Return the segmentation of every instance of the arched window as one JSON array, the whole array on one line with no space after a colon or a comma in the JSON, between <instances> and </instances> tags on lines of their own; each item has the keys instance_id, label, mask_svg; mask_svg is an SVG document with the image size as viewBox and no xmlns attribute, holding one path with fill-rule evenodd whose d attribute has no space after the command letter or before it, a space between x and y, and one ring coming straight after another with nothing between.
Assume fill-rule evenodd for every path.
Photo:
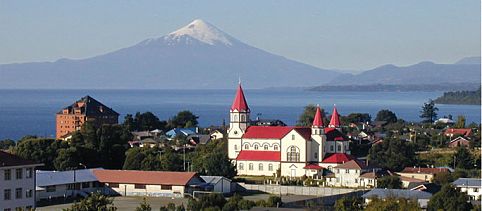
<instances>
[{"instance_id":1,"label":"arched window","mask_svg":"<svg viewBox=\"0 0 482 211\"><path fill-rule=\"evenodd\" d=\"M300 160L300 156L299 149L295 146L290 146L288 149L287 156L287 160L293 162L299 162Z\"/></svg>"},{"instance_id":2,"label":"arched window","mask_svg":"<svg viewBox=\"0 0 482 211\"><path fill-rule=\"evenodd\" d=\"M268 167L268 169L269 171L273 171L273 164L269 164Z\"/></svg>"},{"instance_id":3,"label":"arched window","mask_svg":"<svg viewBox=\"0 0 482 211\"><path fill-rule=\"evenodd\" d=\"M338 145L338 151L341 152L341 145Z\"/></svg>"},{"instance_id":4,"label":"arched window","mask_svg":"<svg viewBox=\"0 0 482 211\"><path fill-rule=\"evenodd\" d=\"M274 150L277 151L279 150L279 146L278 145L274 145Z\"/></svg>"},{"instance_id":5,"label":"arched window","mask_svg":"<svg viewBox=\"0 0 482 211\"><path fill-rule=\"evenodd\" d=\"M238 117L235 113L234 117L234 121L238 121Z\"/></svg>"},{"instance_id":6,"label":"arched window","mask_svg":"<svg viewBox=\"0 0 482 211\"><path fill-rule=\"evenodd\" d=\"M259 165L259 169L258 167L259 171L263 171L263 164L261 162Z\"/></svg>"},{"instance_id":7,"label":"arched window","mask_svg":"<svg viewBox=\"0 0 482 211\"><path fill-rule=\"evenodd\" d=\"M268 150L268 145L264 145L264 150Z\"/></svg>"},{"instance_id":8,"label":"arched window","mask_svg":"<svg viewBox=\"0 0 482 211\"><path fill-rule=\"evenodd\" d=\"M249 145L247 144L245 144L244 147L245 150L249 150Z\"/></svg>"},{"instance_id":9,"label":"arched window","mask_svg":"<svg viewBox=\"0 0 482 211\"><path fill-rule=\"evenodd\" d=\"M237 145L234 145L234 150L237 150Z\"/></svg>"},{"instance_id":10,"label":"arched window","mask_svg":"<svg viewBox=\"0 0 482 211\"><path fill-rule=\"evenodd\" d=\"M317 159L318 157L318 153L316 151L314 154L314 158Z\"/></svg>"},{"instance_id":11,"label":"arched window","mask_svg":"<svg viewBox=\"0 0 482 211\"><path fill-rule=\"evenodd\" d=\"M334 149L334 148L331 144L330 149L331 153Z\"/></svg>"},{"instance_id":12,"label":"arched window","mask_svg":"<svg viewBox=\"0 0 482 211\"><path fill-rule=\"evenodd\" d=\"M259 146L256 144L254 147L255 150L258 150Z\"/></svg>"},{"instance_id":13,"label":"arched window","mask_svg":"<svg viewBox=\"0 0 482 211\"><path fill-rule=\"evenodd\" d=\"M245 115L240 115L241 121L241 122L245 122L246 120L246 116Z\"/></svg>"},{"instance_id":14,"label":"arched window","mask_svg":"<svg viewBox=\"0 0 482 211\"><path fill-rule=\"evenodd\" d=\"M240 170L244 170L244 164L243 163L239 163L239 167L238 165L239 169Z\"/></svg>"},{"instance_id":15,"label":"arched window","mask_svg":"<svg viewBox=\"0 0 482 211\"><path fill-rule=\"evenodd\" d=\"M254 166L253 163L249 163L249 170L253 170L254 169L253 166Z\"/></svg>"},{"instance_id":16,"label":"arched window","mask_svg":"<svg viewBox=\"0 0 482 211\"><path fill-rule=\"evenodd\" d=\"M292 140L295 140L295 135L293 133L292 137Z\"/></svg>"}]
</instances>

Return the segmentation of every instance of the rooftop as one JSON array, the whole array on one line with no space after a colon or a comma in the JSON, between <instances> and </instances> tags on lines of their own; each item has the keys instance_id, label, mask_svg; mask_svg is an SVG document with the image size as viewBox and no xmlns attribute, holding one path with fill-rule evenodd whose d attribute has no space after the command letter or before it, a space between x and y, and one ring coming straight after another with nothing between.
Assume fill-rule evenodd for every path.
<instances>
[{"instance_id":1,"label":"rooftop","mask_svg":"<svg viewBox=\"0 0 482 211\"><path fill-rule=\"evenodd\" d=\"M427 192L421 191L412 190L398 189L381 189L375 188L361 196L364 198L370 198L375 197L383 199L391 197L397 198L414 199L430 199L432 196L432 194Z\"/></svg>"},{"instance_id":2,"label":"rooftop","mask_svg":"<svg viewBox=\"0 0 482 211\"><path fill-rule=\"evenodd\" d=\"M93 169L77 169L79 170L59 171L42 171L40 170L36 171L36 186L43 187L53 185L72 184L70 183L88 182L97 181L97 179L93 173ZM100 167L95 169L101 169ZM75 182L74 180L75 177Z\"/></svg>"},{"instance_id":3,"label":"rooftop","mask_svg":"<svg viewBox=\"0 0 482 211\"><path fill-rule=\"evenodd\" d=\"M143 184L166 185L180 185L184 186L188 184L191 179L197 175L195 172L181 172L159 171L149 171L127 170L107 170L97 169L93 171L100 182L111 183L136 184Z\"/></svg>"},{"instance_id":4,"label":"rooftop","mask_svg":"<svg viewBox=\"0 0 482 211\"><path fill-rule=\"evenodd\" d=\"M80 114L86 115L89 116L112 115L119 115L118 113L91 97L87 95L74 103L71 105L64 108L56 114L63 114L63 111L67 109L68 110L68 114L74 114L75 109L76 110L80 110Z\"/></svg>"},{"instance_id":5,"label":"rooftop","mask_svg":"<svg viewBox=\"0 0 482 211\"><path fill-rule=\"evenodd\" d=\"M8 153L0 150L0 167L17 166L21 166L30 165L39 166L43 164L38 164L38 163L33 161L27 160L13 154Z\"/></svg>"},{"instance_id":6,"label":"rooftop","mask_svg":"<svg viewBox=\"0 0 482 211\"><path fill-rule=\"evenodd\" d=\"M482 185L481 183L482 181L480 178L460 178L458 179L452 183L453 185L458 186L464 186L477 187L481 187Z\"/></svg>"},{"instance_id":7,"label":"rooftop","mask_svg":"<svg viewBox=\"0 0 482 211\"><path fill-rule=\"evenodd\" d=\"M412 167L406 167L399 173L412 173L429 174L434 174L442 172L450 172L448 168L430 168Z\"/></svg>"},{"instance_id":8,"label":"rooftop","mask_svg":"<svg viewBox=\"0 0 482 211\"><path fill-rule=\"evenodd\" d=\"M244 160L263 161L280 161L281 159L281 153L278 151L269 151L251 150L241 150L236 159L237 160Z\"/></svg>"}]
</instances>

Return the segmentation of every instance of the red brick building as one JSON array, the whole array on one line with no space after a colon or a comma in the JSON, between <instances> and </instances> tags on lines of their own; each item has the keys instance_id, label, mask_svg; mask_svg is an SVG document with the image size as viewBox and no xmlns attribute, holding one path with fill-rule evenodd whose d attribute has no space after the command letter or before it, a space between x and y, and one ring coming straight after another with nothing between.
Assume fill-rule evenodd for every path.
<instances>
[{"instance_id":1,"label":"red brick building","mask_svg":"<svg viewBox=\"0 0 482 211\"><path fill-rule=\"evenodd\" d=\"M56 139L62 139L70 134L75 131L80 130L83 124L88 121L93 123L94 125L99 126L103 124L117 124L119 115L118 113L89 96L85 96L71 105L64 108L56 114Z\"/></svg>"}]
</instances>

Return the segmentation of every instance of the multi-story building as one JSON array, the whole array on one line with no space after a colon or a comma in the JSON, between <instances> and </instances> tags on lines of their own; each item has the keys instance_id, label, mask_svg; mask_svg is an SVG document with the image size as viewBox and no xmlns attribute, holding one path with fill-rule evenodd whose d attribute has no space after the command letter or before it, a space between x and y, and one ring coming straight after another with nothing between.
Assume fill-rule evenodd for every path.
<instances>
[{"instance_id":1,"label":"multi-story building","mask_svg":"<svg viewBox=\"0 0 482 211\"><path fill-rule=\"evenodd\" d=\"M230 124L228 132L228 156L237 165L237 171L239 175L256 175L273 176L279 169L281 176L300 177L304 175L313 177L317 177L321 176L323 168L331 169L337 165L352 160L349 149L349 142L341 132L339 116L336 107L333 110L330 122L326 128L323 122L321 108L317 107L313 123L311 127L286 126L279 125L273 126L265 126L251 125L250 116L250 109L245 98L241 85L239 85L232 105L230 111Z\"/></svg>"},{"instance_id":2,"label":"multi-story building","mask_svg":"<svg viewBox=\"0 0 482 211\"><path fill-rule=\"evenodd\" d=\"M89 96L85 96L71 105L64 108L56 114L56 139L66 139L72 132L80 130L83 124L88 121L93 123L94 125L99 126L103 124L117 124L118 120L119 114L112 109L106 106L93 98Z\"/></svg>"},{"instance_id":3,"label":"multi-story building","mask_svg":"<svg viewBox=\"0 0 482 211\"><path fill-rule=\"evenodd\" d=\"M479 178L460 178L458 179L452 183L459 191L464 192L469 196L470 200L474 200L481 200L482 192L482 180ZM480 201L479 202L480 205Z\"/></svg>"},{"instance_id":4,"label":"multi-story building","mask_svg":"<svg viewBox=\"0 0 482 211\"><path fill-rule=\"evenodd\" d=\"M42 165L5 152L0 151L0 210L3 211L26 210L35 209L35 167Z\"/></svg>"}]
</instances>

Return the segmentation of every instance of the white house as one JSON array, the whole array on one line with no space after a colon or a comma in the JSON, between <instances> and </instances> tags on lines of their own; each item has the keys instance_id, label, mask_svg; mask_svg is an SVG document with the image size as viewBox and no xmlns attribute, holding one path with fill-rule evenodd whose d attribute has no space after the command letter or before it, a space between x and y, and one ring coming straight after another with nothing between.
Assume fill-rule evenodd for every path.
<instances>
[{"instance_id":1,"label":"white house","mask_svg":"<svg viewBox=\"0 0 482 211\"><path fill-rule=\"evenodd\" d=\"M224 138L224 134L219 130L215 130L211 132L210 131L210 136L212 140L216 140Z\"/></svg>"},{"instance_id":2,"label":"white house","mask_svg":"<svg viewBox=\"0 0 482 211\"><path fill-rule=\"evenodd\" d=\"M233 192L235 188L233 187L237 184L231 183L233 182L229 179L221 176L200 176L204 181L211 191L221 193L229 193Z\"/></svg>"},{"instance_id":3,"label":"white house","mask_svg":"<svg viewBox=\"0 0 482 211\"><path fill-rule=\"evenodd\" d=\"M312 127L278 126L250 126L250 111L240 83L237 90L236 95L230 110L230 123L228 133L228 156L237 166L238 175L250 175L273 176L279 168L282 176L296 177L307 176L317 178L321 176L323 168L331 168L339 164L353 159L350 155L349 146L349 142L341 132L339 116L336 108L333 109L331 120L327 127L324 126L321 110L318 106L317 108Z\"/></svg>"},{"instance_id":4,"label":"white house","mask_svg":"<svg viewBox=\"0 0 482 211\"><path fill-rule=\"evenodd\" d=\"M42 165L26 160L12 154L0 150L0 211L26 210L35 209L35 167Z\"/></svg>"},{"instance_id":5,"label":"white house","mask_svg":"<svg viewBox=\"0 0 482 211\"><path fill-rule=\"evenodd\" d=\"M201 178L194 172L179 172L157 171L118 170L103 170L93 170L94 174L101 183L105 184L104 191L105 194L110 194L126 196L143 196L166 197L184 197L185 194L192 194L193 191L198 189L203 190L200 186L204 184Z\"/></svg>"},{"instance_id":6,"label":"white house","mask_svg":"<svg viewBox=\"0 0 482 211\"><path fill-rule=\"evenodd\" d=\"M333 168L334 175L326 178L326 186L347 187L351 187L356 188L360 187L367 188L372 188L377 186L377 181L378 177L377 172L381 169L367 166L362 162L358 160L352 160L342 164L341 164Z\"/></svg>"},{"instance_id":7,"label":"white house","mask_svg":"<svg viewBox=\"0 0 482 211\"><path fill-rule=\"evenodd\" d=\"M458 189L462 192L465 192L469 196L471 200L480 200L481 198L481 186L482 186L481 182L482 180L479 178L460 178L455 181L452 184Z\"/></svg>"},{"instance_id":8,"label":"white house","mask_svg":"<svg viewBox=\"0 0 482 211\"><path fill-rule=\"evenodd\" d=\"M93 169L78 169L80 170L58 171L36 171L36 185L37 201L44 200L48 200L58 198L74 197L79 195L84 196L101 189L101 185L93 173Z\"/></svg>"}]
</instances>

